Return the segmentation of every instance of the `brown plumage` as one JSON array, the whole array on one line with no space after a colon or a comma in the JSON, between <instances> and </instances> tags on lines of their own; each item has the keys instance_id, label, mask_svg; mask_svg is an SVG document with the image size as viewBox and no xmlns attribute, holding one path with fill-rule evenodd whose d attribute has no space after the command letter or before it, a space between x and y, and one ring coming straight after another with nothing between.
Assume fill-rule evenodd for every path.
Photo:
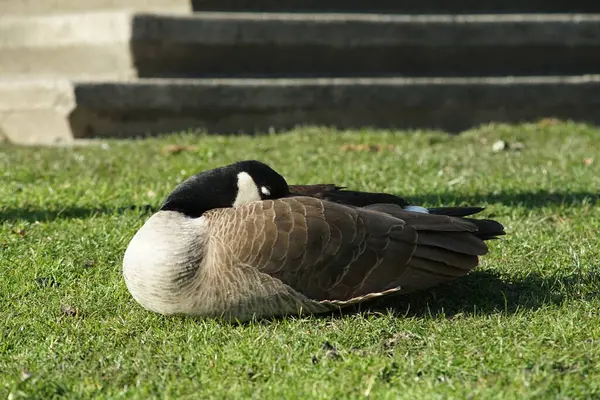
<instances>
[{"instance_id":1,"label":"brown plumage","mask_svg":"<svg viewBox=\"0 0 600 400\"><path fill-rule=\"evenodd\" d=\"M194 195L211 192L201 187L209 181L213 184L224 184L223 176L216 179L203 177L201 181L174 191L161 210L150 218L131 241L124 258L124 275L131 294L146 308L159 313L220 317L242 320L264 316L323 312L393 292L407 293L427 288L463 276L478 265L478 257L488 252L485 240L504 234L502 226L495 221L469 219L407 211L397 204L370 204L359 207L307 196L290 196L270 185L265 196L259 195L264 184L256 174L252 175L249 192L258 191L257 200L243 193L247 178L242 167L227 172L237 177L237 191L228 204L239 203L236 207L208 207L192 210L181 204L196 204ZM242 204L237 201L241 196L251 200Z\"/></svg>"}]
</instances>

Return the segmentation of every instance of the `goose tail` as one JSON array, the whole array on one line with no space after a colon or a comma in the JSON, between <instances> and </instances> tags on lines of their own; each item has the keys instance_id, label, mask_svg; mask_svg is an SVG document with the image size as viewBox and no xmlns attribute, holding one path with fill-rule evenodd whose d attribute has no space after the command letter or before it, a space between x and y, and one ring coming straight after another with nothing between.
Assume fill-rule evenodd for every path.
<instances>
[{"instance_id":1,"label":"goose tail","mask_svg":"<svg viewBox=\"0 0 600 400\"><path fill-rule=\"evenodd\" d=\"M494 220L486 219L476 219L466 218L464 219L472 223L477 227L477 231L472 233L477 237L482 240L492 240L497 238L506 234L505 230L503 225L498 222Z\"/></svg>"}]
</instances>

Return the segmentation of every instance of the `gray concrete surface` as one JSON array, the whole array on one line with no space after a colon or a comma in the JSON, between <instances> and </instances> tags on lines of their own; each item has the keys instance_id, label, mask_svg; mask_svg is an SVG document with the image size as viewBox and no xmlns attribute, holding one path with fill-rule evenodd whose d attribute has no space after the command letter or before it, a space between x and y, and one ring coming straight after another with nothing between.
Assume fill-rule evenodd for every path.
<instances>
[{"instance_id":1,"label":"gray concrete surface","mask_svg":"<svg viewBox=\"0 0 600 400\"><path fill-rule=\"evenodd\" d=\"M125 9L141 11L156 10L179 11L221 11L296 12L349 12L372 13L431 13L435 14L446 13L525 13L588 12L600 12L600 2L593 0L560 0L556 1L540 0L505 0L501 1L493 0L372 0L368 1L362 0L130 0L126 1L116 0L0 0L0 15L9 14L48 14L94 10Z\"/></svg>"},{"instance_id":2,"label":"gray concrete surface","mask_svg":"<svg viewBox=\"0 0 600 400\"><path fill-rule=\"evenodd\" d=\"M0 75L31 73L48 76L129 78L136 77L175 77L285 75L313 75L330 76L387 74L391 75L442 76L573 74L596 72L600 61L600 15L488 15L470 16L448 15L424 16L338 14L201 13L192 15L164 14L144 14L125 12L97 12L33 17L5 16L0 19Z\"/></svg>"},{"instance_id":3,"label":"gray concrete surface","mask_svg":"<svg viewBox=\"0 0 600 400\"><path fill-rule=\"evenodd\" d=\"M193 129L222 133L249 133L288 129L297 125L327 125L336 127L433 128L456 131L491 121L518 122L550 117L600 123L600 14L409 15L206 12L191 14L190 0L133 0L124 4L115 0L0 0L0 139L22 144L70 144L82 139L141 136ZM399 7L409 12L437 4L442 0L425 0L421 2L378 0L369 3L302 0L257 0L246 7L271 7L299 11L303 3L321 11L335 4L345 11ZM194 0L194 9L235 9L246 0ZM545 11L596 10L585 0L539 5ZM446 4L449 12L465 6L475 12L501 4L490 1L461 0ZM517 5L526 12L537 3L508 0L502 3L502 13Z\"/></svg>"},{"instance_id":4,"label":"gray concrete surface","mask_svg":"<svg viewBox=\"0 0 600 400\"><path fill-rule=\"evenodd\" d=\"M0 129L14 144L67 143L75 139L139 136L191 129L202 129L210 132L249 133L290 128L299 125L325 125L343 128L370 126L392 128L439 128L456 131L491 121L519 122L547 117L565 118L600 123L600 75L567 77L473 78L428 79L424 78L304 79L187 79L183 80L145 79L128 82L47 80L0 81Z\"/></svg>"},{"instance_id":5,"label":"gray concrete surface","mask_svg":"<svg viewBox=\"0 0 600 400\"><path fill-rule=\"evenodd\" d=\"M74 87L71 82L60 80L38 80L34 81L26 79L21 80L3 79L0 82L0 130L10 142L20 144L47 144L59 142L69 142L73 139L69 118L76 106Z\"/></svg>"},{"instance_id":6,"label":"gray concrete surface","mask_svg":"<svg viewBox=\"0 0 600 400\"><path fill-rule=\"evenodd\" d=\"M52 14L87 11L98 10L107 10L126 9L138 11L153 11L157 10L164 11L192 12L192 4L191 0L91 0L0 0L0 15L17 14L23 15L46 14Z\"/></svg>"},{"instance_id":7,"label":"gray concrete surface","mask_svg":"<svg viewBox=\"0 0 600 400\"><path fill-rule=\"evenodd\" d=\"M374 13L431 13L435 14L446 13L526 13L581 12L600 12L600 3L596 0L504 0L500 1L496 0L371 0L367 1L363 0L192 0L194 10L249 11L283 11L338 12L343 11L347 12Z\"/></svg>"},{"instance_id":8,"label":"gray concrete surface","mask_svg":"<svg viewBox=\"0 0 600 400\"><path fill-rule=\"evenodd\" d=\"M100 12L96 13L65 14L46 16L4 16L0 18L0 75L87 76L130 77L136 75L130 50L130 43L132 27L132 17L130 12Z\"/></svg>"}]
</instances>

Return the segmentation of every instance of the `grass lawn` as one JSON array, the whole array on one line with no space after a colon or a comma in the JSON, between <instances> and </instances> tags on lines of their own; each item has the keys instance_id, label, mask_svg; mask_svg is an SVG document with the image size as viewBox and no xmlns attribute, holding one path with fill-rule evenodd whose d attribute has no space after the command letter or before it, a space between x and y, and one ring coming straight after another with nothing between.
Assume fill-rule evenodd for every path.
<instances>
[{"instance_id":1,"label":"grass lawn","mask_svg":"<svg viewBox=\"0 0 600 400\"><path fill-rule=\"evenodd\" d=\"M536 124L483 126L456 137L434 132L336 132L311 127L276 136L240 137L177 135L139 141L110 141L76 148L23 148L0 146L0 398L237 398L428 398L600 398L600 129L548 120ZM129 296L121 275L121 260L129 239L179 181L201 170L248 158L266 161L293 183L335 182L356 189L397 193L424 205L486 205L483 216L492 216L504 224L509 235L494 243L478 269L469 276L431 291L380 300L343 314L266 321L237 326L216 321L161 317L145 311ZM493 153L492 144L500 139L521 147Z\"/></svg>"}]
</instances>

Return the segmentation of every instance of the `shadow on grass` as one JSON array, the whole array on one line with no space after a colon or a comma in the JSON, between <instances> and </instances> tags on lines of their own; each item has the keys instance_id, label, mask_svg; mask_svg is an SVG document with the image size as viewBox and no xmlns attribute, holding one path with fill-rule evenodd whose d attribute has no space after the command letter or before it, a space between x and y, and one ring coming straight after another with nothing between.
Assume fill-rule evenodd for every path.
<instances>
[{"instance_id":1,"label":"shadow on grass","mask_svg":"<svg viewBox=\"0 0 600 400\"><path fill-rule=\"evenodd\" d=\"M427 317L443 315L449 318L461 315L476 315L498 313L512 314L520 310L534 310L551 305L559 305L568 300L577 299L589 299L600 297L600 273L573 275L566 277L544 277L538 274L531 274L519 280L507 280L487 271L474 271L469 275L438 287L405 295L395 295L370 301L341 311L345 314L360 311L367 312L393 312L399 316L416 317Z\"/></svg>"},{"instance_id":2,"label":"shadow on grass","mask_svg":"<svg viewBox=\"0 0 600 400\"><path fill-rule=\"evenodd\" d=\"M115 215L133 211L137 211L141 214L149 214L156 211L159 207L146 204L144 205L134 205L111 208L102 206L97 208L71 207L59 210L27 209L10 209L0 210L0 222L7 221L14 221L21 220L30 222L41 221L39 222L52 221L58 219L84 219L102 215Z\"/></svg>"},{"instance_id":3,"label":"shadow on grass","mask_svg":"<svg viewBox=\"0 0 600 400\"><path fill-rule=\"evenodd\" d=\"M501 314L509 315L526 310L535 310L550 306L557 306L574 299L591 300L600 297L600 272L582 275L573 275L565 277L546 277L533 273L522 279L501 278L492 272L484 271L475 271L466 276L428 290L424 290L405 295L391 295L367 301L335 311L312 315L312 318L323 319L334 319L356 314L369 315L393 315L399 318L411 317L428 319L442 316L449 319L466 316ZM280 321L282 316L260 318L254 321L232 322L230 324L245 326L256 322L265 323Z\"/></svg>"},{"instance_id":4,"label":"shadow on grass","mask_svg":"<svg viewBox=\"0 0 600 400\"><path fill-rule=\"evenodd\" d=\"M552 206L570 205L575 206L585 203L594 204L600 200L600 193L588 191L578 192L564 191L566 192L550 192L546 190L536 190L538 191L519 192L505 193L507 192L467 195L467 194L448 193L438 194L427 194L420 196L414 196L407 199L414 204L428 204L426 205L439 204L443 205L451 201L460 205L462 204L476 206L485 203L493 204L498 203L509 206L523 206L529 208Z\"/></svg>"}]
</instances>

